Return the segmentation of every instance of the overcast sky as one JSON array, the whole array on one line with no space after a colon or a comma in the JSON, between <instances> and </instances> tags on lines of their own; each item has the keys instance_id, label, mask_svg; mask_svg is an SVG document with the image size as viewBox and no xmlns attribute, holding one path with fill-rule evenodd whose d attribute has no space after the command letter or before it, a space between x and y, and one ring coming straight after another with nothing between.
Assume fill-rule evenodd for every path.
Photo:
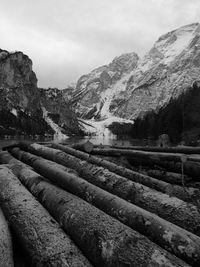
<instances>
[{"instance_id":1,"label":"overcast sky","mask_svg":"<svg viewBox=\"0 0 200 267\"><path fill-rule=\"evenodd\" d=\"M27 54L33 60L33 68L38 78L38 85L41 87L52 87L65 88L69 83L74 82L82 75L101 65L109 63L114 57L127 52L136 52L140 56L147 52L160 35L184 25L200 21L200 4L199 0L0 0L0 48L12 51L19 50Z\"/></svg>"}]
</instances>

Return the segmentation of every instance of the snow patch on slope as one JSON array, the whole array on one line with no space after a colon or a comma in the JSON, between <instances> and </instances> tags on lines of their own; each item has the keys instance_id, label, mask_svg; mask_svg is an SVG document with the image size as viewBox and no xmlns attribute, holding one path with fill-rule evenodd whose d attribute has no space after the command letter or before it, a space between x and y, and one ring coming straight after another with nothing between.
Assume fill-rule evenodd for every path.
<instances>
[{"instance_id":1,"label":"snow patch on slope","mask_svg":"<svg viewBox=\"0 0 200 267\"><path fill-rule=\"evenodd\" d=\"M113 122L124 123L133 123L133 121L113 116L110 116L110 117L104 120L98 121L93 120L95 119L89 120L81 120L87 124L82 124L82 126L86 129L84 129L87 133L98 136L99 138L99 142L103 144L108 142L106 141L108 140L117 138L116 137L108 128L108 126L112 124ZM90 125L92 126L89 126Z\"/></svg>"},{"instance_id":2,"label":"snow patch on slope","mask_svg":"<svg viewBox=\"0 0 200 267\"><path fill-rule=\"evenodd\" d=\"M165 58L162 61L162 63L167 64L174 60L175 57L180 54L183 50L187 48L187 47L191 41L193 39L196 28L192 27L192 29L190 24L188 27L183 27L175 31L173 35L170 38L170 39L158 41L155 45L155 46L160 52L164 54ZM171 39L171 43L169 45L169 43Z\"/></svg>"},{"instance_id":3,"label":"snow patch on slope","mask_svg":"<svg viewBox=\"0 0 200 267\"><path fill-rule=\"evenodd\" d=\"M55 123L53 121L49 116L48 118L48 113L46 109L43 106L42 108L44 121L45 120L49 126L53 129L55 133L54 136L54 140L57 141L63 140L67 138L68 138L68 136L62 133L60 127Z\"/></svg>"},{"instance_id":4,"label":"snow patch on slope","mask_svg":"<svg viewBox=\"0 0 200 267\"><path fill-rule=\"evenodd\" d=\"M17 117L18 115L17 110L14 108L12 108L11 113L15 116Z\"/></svg>"},{"instance_id":5,"label":"snow patch on slope","mask_svg":"<svg viewBox=\"0 0 200 267\"><path fill-rule=\"evenodd\" d=\"M129 73L124 75L123 75L121 79L119 80L109 88L101 93L101 101L103 104L102 108L101 109L101 117L103 118L107 118L111 116L112 116L109 109L112 101L116 95L119 95L119 93L126 90L126 88L127 82L131 75L131 73ZM110 118L115 118L113 117L112 117Z\"/></svg>"},{"instance_id":6,"label":"snow patch on slope","mask_svg":"<svg viewBox=\"0 0 200 267\"><path fill-rule=\"evenodd\" d=\"M151 50L138 62L138 66L135 70L135 74L136 74L141 71L142 72L147 72L147 71L161 63L162 64L168 65L174 60L176 56L180 55L182 51L186 49L195 35L199 24L190 24L192 25L185 26L178 29L172 32L170 32L160 37Z\"/></svg>"}]
</instances>

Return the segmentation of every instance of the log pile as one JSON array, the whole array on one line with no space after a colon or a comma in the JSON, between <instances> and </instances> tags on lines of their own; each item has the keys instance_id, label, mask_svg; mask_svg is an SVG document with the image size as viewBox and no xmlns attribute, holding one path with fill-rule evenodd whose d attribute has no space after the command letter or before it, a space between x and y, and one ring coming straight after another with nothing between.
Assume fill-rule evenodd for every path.
<instances>
[{"instance_id":1,"label":"log pile","mask_svg":"<svg viewBox=\"0 0 200 267\"><path fill-rule=\"evenodd\" d=\"M82 254L80 251L72 241L63 231L58 224L41 205L36 200L20 182L7 166L1 165L0 168L0 201L2 204L2 208L9 223L19 239L24 248L30 257L30 266L61 266L91 266L87 259Z\"/></svg>"},{"instance_id":2,"label":"log pile","mask_svg":"<svg viewBox=\"0 0 200 267\"><path fill-rule=\"evenodd\" d=\"M17 168L17 163L16 165L11 167L19 178L27 187L41 202L51 213L63 227L63 228L81 248L90 260L97 266L135 266L137 263L140 266L162 266L163 262L164 261L168 267L173 264L173 266L188 266L188 265L150 241L148 239L127 227L121 223L66 191L64 191L57 187L42 179L40 175L34 172L29 168ZM160 262L157 257L162 258ZM68 267L73 265L64 265ZM77 264L76 266L82 266Z\"/></svg>"},{"instance_id":3,"label":"log pile","mask_svg":"<svg viewBox=\"0 0 200 267\"><path fill-rule=\"evenodd\" d=\"M36 144L36 145L27 146L27 150L29 150L33 153L55 161L68 167L76 169L80 176L89 182L103 189L153 213L157 213L159 216L188 230L197 233L200 237L200 215L197 207L174 197L170 197L167 195L133 182L121 176L115 174L101 167L95 166L92 164L61 152L57 150L49 148ZM23 161L32 166L37 172L41 172L42 175L50 177L58 177L59 173L59 168L55 164L46 168L44 166L49 163L42 159L38 162L38 157L34 156L29 153L20 151L19 149L13 149L12 153ZM74 175L69 183L71 184L76 180ZM195 204L195 197L192 198ZM84 180L80 182L84 185ZM90 187L88 183L87 187ZM172 210L174 211L172 215Z\"/></svg>"},{"instance_id":4,"label":"log pile","mask_svg":"<svg viewBox=\"0 0 200 267\"><path fill-rule=\"evenodd\" d=\"M190 155L186 157L179 153L165 152L149 152L129 149L103 148L96 148L92 145L86 154L84 146L74 148L57 144L48 145L30 144L21 143L6 148L4 152L0 152L0 184L4 189L0 194L0 201L5 216L16 233L31 259L32 266L75 266L170 266L200 266L200 189L191 187L186 187L183 183L183 174L173 172L169 169L163 170L154 168L142 170L140 173L100 158L93 154L118 157L123 156L139 161L143 160L148 162L152 160L177 164L188 163L192 165L192 175L184 175L184 182L189 183L194 177L197 181L198 166L198 155ZM63 235L71 245L56 245L55 254L51 251L55 244L62 244ZM40 236L40 242L45 246L39 246L35 239ZM36 217L43 223L40 230ZM77 252L69 253L72 248ZM47 232L43 231L47 223ZM62 246L63 252L57 252ZM50 220L55 228L50 227ZM48 235L51 228L52 233L50 237ZM55 233L61 231L62 235ZM155 164L149 164L152 168ZM58 225L62 226L62 231ZM82 261L82 265L77 262Z\"/></svg>"},{"instance_id":5,"label":"log pile","mask_svg":"<svg viewBox=\"0 0 200 267\"><path fill-rule=\"evenodd\" d=\"M180 186L173 185L164 181L156 179L153 177L136 172L118 165L114 163L83 152L82 151L78 151L69 147L60 145L58 144L52 144L52 148L58 149L66 153L96 165L101 166L106 169L121 176L125 177L128 179L156 190L167 194L171 196L175 196L185 201L191 201L191 202L195 201L195 203L199 203L199 190L195 188L184 188Z\"/></svg>"}]
</instances>

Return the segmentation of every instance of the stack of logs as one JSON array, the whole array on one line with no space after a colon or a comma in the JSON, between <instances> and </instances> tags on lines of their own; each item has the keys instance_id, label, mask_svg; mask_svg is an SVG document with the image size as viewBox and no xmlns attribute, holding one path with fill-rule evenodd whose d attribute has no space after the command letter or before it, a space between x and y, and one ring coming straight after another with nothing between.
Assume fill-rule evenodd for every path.
<instances>
[{"instance_id":1,"label":"stack of logs","mask_svg":"<svg viewBox=\"0 0 200 267\"><path fill-rule=\"evenodd\" d=\"M0 219L4 223L0 223L0 266L13 266L12 258L11 239L7 225L6 220L17 237L27 255L31 266L100 266L121 266L140 266L163 267L200 266L200 191L198 187L200 180L200 156L192 148L188 148L184 151L179 148L170 148L173 150L146 151L142 148L94 147L91 143L71 147L59 144L46 145L19 143L0 152L0 205L4 213L0 211ZM126 167L118 165L122 157L127 158ZM134 168L128 166L134 164ZM141 169L141 165L146 167Z\"/></svg>"}]
</instances>

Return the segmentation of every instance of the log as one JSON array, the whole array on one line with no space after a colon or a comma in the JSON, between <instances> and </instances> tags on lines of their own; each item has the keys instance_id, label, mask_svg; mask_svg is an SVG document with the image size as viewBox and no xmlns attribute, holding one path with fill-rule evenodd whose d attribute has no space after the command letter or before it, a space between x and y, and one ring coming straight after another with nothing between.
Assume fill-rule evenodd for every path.
<instances>
[{"instance_id":1,"label":"log","mask_svg":"<svg viewBox=\"0 0 200 267\"><path fill-rule=\"evenodd\" d=\"M65 267L72 266L91 266L87 259L82 254L67 235L63 231L56 222L49 214L22 185L13 173L4 165L0 165L0 201L5 215L15 233L27 252L30 258L30 262L33 266L44 267L48 266L54 267L61 266Z\"/></svg>"},{"instance_id":2,"label":"log","mask_svg":"<svg viewBox=\"0 0 200 267\"><path fill-rule=\"evenodd\" d=\"M200 175L199 177L200 169L200 164L199 162L187 161L183 163L179 162L163 160L160 160L156 158L147 159L135 157L128 158L128 159L131 164L136 165L143 165L152 167L159 166L163 167L164 168L169 171L177 173L182 173L183 170L184 175L187 175L191 177L196 181L199 182L200 180Z\"/></svg>"},{"instance_id":3,"label":"log","mask_svg":"<svg viewBox=\"0 0 200 267\"><path fill-rule=\"evenodd\" d=\"M6 151L13 148L20 146L21 147L26 146L32 143L31 141L23 141L19 142L16 142L10 145L2 147L2 151Z\"/></svg>"},{"instance_id":4,"label":"log","mask_svg":"<svg viewBox=\"0 0 200 267\"><path fill-rule=\"evenodd\" d=\"M179 153L173 153L155 152L141 151L137 150L133 150L127 149L129 150L123 149L111 149L107 148L105 149L97 148L92 150L91 154L97 155L112 156L117 156L122 155L130 157L137 157L138 159L142 158L143 159L150 159L162 161L167 161L182 162L182 159L184 156L185 160L190 160L191 157L195 162L195 158L198 159L197 155L196 157Z\"/></svg>"},{"instance_id":5,"label":"log","mask_svg":"<svg viewBox=\"0 0 200 267\"><path fill-rule=\"evenodd\" d=\"M72 148L82 151L89 153L91 153L94 147L93 143L89 141L86 142L81 144L75 144L71 145Z\"/></svg>"},{"instance_id":6,"label":"log","mask_svg":"<svg viewBox=\"0 0 200 267\"><path fill-rule=\"evenodd\" d=\"M140 183L146 186L161 192L178 198L184 201L190 202L199 205L199 200L200 190L195 188L184 188L180 186L172 185L163 181L160 181L154 178L131 170L102 159L88 154L80 151L77 151L69 147L60 145L58 144L52 144L52 147L60 150L74 156L96 165L101 166L106 169L119 175L125 177L134 182Z\"/></svg>"},{"instance_id":7,"label":"log","mask_svg":"<svg viewBox=\"0 0 200 267\"><path fill-rule=\"evenodd\" d=\"M8 225L8 224L4 216L2 209L0 207L0 267L14 267L13 254L12 242L11 235Z\"/></svg>"},{"instance_id":8,"label":"log","mask_svg":"<svg viewBox=\"0 0 200 267\"><path fill-rule=\"evenodd\" d=\"M117 255L118 259L109 263L105 263L105 259L101 259L94 257L93 262L98 264L94 266L128 266L128 264L139 264L139 266L151 266L145 261L149 261L149 255L147 260L142 253L140 259L134 254L138 252L137 247L142 251L144 250L143 241L146 249L149 244L148 251L157 246L134 231L130 233L130 230L110 217L91 206L80 200L72 197L72 195L42 180L41 176L28 168L23 167L23 169L17 168L18 162L16 159L10 166L12 169L15 164L15 169L19 178L29 189L35 196L39 198L42 202L60 222L67 231L71 234L78 244L82 244L84 251L92 257L94 250L107 249L106 253L113 254L108 250L112 249L116 255L105 255L105 257L113 257ZM119 219L132 226L137 225L138 229L143 229L148 235L156 240L162 240L162 244L165 248L186 260L194 266L197 266L200 261L200 238L176 226L169 223L155 215L147 212L137 207L135 211L133 205L92 185L74 177L66 179L66 172L60 170L59 165L55 163L48 169L45 168L52 181L62 184L66 189L83 197L91 203L104 209L105 211L109 211ZM122 243L124 242L124 229L129 240L128 250L126 253L122 251L115 251L114 247L118 245L120 249L123 249ZM44 165L47 165L48 161L43 159L35 160L35 156L29 155L30 159L33 156L34 164L38 164L38 161L41 161L41 171ZM137 242L134 235L134 244L132 247L132 240L133 234L137 236ZM54 199L55 203L54 205L50 203L49 199ZM130 261L129 256L137 258ZM155 266L160 266L160 264L154 262ZM98 251L97 255L104 255ZM126 264L124 265L122 260L126 260ZM59 206L55 209L56 202ZM77 231L81 235L77 236ZM91 248L86 248L87 244ZM166 237L170 234L171 238ZM131 248L131 256L129 254ZM166 266L170 266L165 262Z\"/></svg>"},{"instance_id":9,"label":"log","mask_svg":"<svg viewBox=\"0 0 200 267\"><path fill-rule=\"evenodd\" d=\"M136 162L141 162L142 164L146 164L151 166L157 164L158 166L162 166L168 169L169 170L176 172L181 173L182 169L182 163L184 162L183 166L184 170L184 173L200 181L199 172L200 174L200 162L194 160L196 159L196 158L192 156L187 156L183 154L164 153L150 152L133 150L117 149L92 149L94 150L90 153L95 155L114 156L118 156L125 155L130 159L138 161Z\"/></svg>"},{"instance_id":10,"label":"log","mask_svg":"<svg viewBox=\"0 0 200 267\"><path fill-rule=\"evenodd\" d=\"M130 164L128 160L125 156L115 157L108 157L100 155L97 155L97 158L108 161L109 162L116 164L119 166L127 168L134 170L134 167ZM53 145L49 146L52 147L52 146Z\"/></svg>"},{"instance_id":11,"label":"log","mask_svg":"<svg viewBox=\"0 0 200 267\"><path fill-rule=\"evenodd\" d=\"M177 198L168 196L169 195L164 194L128 180L125 178L116 174L95 166L85 161L83 161L60 151L36 144L29 146L29 149L36 154L41 155L46 158L62 163L71 168L75 168L84 179L93 184L134 204L144 209L157 214L159 216L179 226L200 236L200 214L197 206L192 205ZM26 152L21 152L16 148L11 151L14 156L18 157L23 161L34 167L38 172L42 172L42 175L50 177L55 167L52 162L47 162L43 159ZM71 180L75 179L74 174L71 178ZM55 177L58 175L58 172L54 173ZM49 168L51 168L51 172L47 172ZM43 165L48 166L43 169ZM87 184L83 179L82 182Z\"/></svg>"},{"instance_id":12,"label":"log","mask_svg":"<svg viewBox=\"0 0 200 267\"><path fill-rule=\"evenodd\" d=\"M193 181L191 180L193 179L185 175L183 177L182 174L172 172L168 172L164 170L150 169L146 169L148 170L142 170L141 172L146 175L165 181L171 184L183 185L183 179L185 184L185 185L189 182Z\"/></svg>"},{"instance_id":13,"label":"log","mask_svg":"<svg viewBox=\"0 0 200 267\"><path fill-rule=\"evenodd\" d=\"M128 162L127 158L123 156L119 157L112 157L100 156L100 155L96 157L98 157L102 159L116 164L122 167L124 167L139 173L141 173L147 176L149 176L157 179L174 185L178 185L183 186L183 181L184 179L184 184L186 187L188 183L193 181L192 178L187 176L188 175L183 175L178 173L166 171L166 170L162 168L154 169L147 168L143 167L141 168L135 167ZM51 146L50 146L48 147L53 147ZM159 190L157 191L162 191L160 190Z\"/></svg>"},{"instance_id":14,"label":"log","mask_svg":"<svg viewBox=\"0 0 200 267\"><path fill-rule=\"evenodd\" d=\"M11 164L16 162L16 159L15 158L11 156L11 154L6 151L0 151L0 164ZM32 167L23 163L24 162L19 161L18 168L22 168L26 166L28 166L31 170L32 168ZM14 148L13 146L12 148Z\"/></svg>"},{"instance_id":15,"label":"log","mask_svg":"<svg viewBox=\"0 0 200 267\"><path fill-rule=\"evenodd\" d=\"M117 149L123 149L138 150L142 151L157 152L174 153L195 154L200 154L200 147L183 146L169 147L159 147L153 146L155 147L145 146L122 146L112 145L114 146L110 146L110 148ZM100 146L95 146L93 147L97 148Z\"/></svg>"}]
</instances>

